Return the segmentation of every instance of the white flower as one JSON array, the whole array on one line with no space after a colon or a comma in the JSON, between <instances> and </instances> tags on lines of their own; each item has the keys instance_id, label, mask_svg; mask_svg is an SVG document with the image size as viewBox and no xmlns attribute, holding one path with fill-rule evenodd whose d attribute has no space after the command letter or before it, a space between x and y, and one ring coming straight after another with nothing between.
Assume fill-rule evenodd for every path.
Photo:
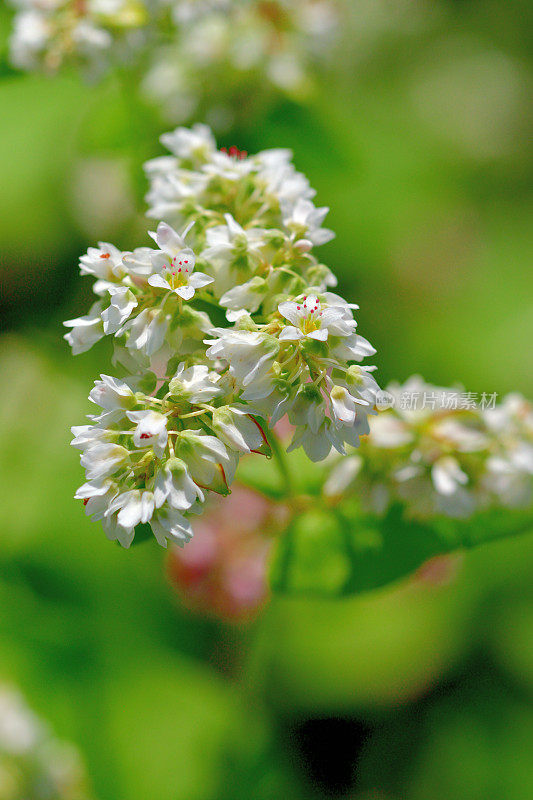
<instances>
[{"instance_id":1,"label":"white flower","mask_svg":"<svg viewBox=\"0 0 533 800\"><path fill-rule=\"evenodd\" d=\"M337 462L325 483L323 490L326 497L341 497L360 472L363 465L363 459L357 455L344 457Z\"/></svg>"},{"instance_id":2,"label":"white flower","mask_svg":"<svg viewBox=\"0 0 533 800\"><path fill-rule=\"evenodd\" d=\"M228 406L223 406L213 411L213 429L221 440L229 447L242 453L261 452L266 448L269 453L269 446L265 435L260 425L246 409Z\"/></svg>"},{"instance_id":3,"label":"white flower","mask_svg":"<svg viewBox=\"0 0 533 800\"><path fill-rule=\"evenodd\" d=\"M333 356L341 361L361 361L366 357L374 355L376 352L375 348L362 336L352 332L350 335L340 339L331 350ZM331 331L331 327L328 329Z\"/></svg>"},{"instance_id":4,"label":"white flower","mask_svg":"<svg viewBox=\"0 0 533 800\"><path fill-rule=\"evenodd\" d=\"M213 282L213 278L201 272L194 272L195 259L193 251L185 245L183 238L166 223L162 222L158 225L157 231L153 236L161 251L154 251L151 260L155 273L148 278L148 283L152 286L171 290L183 299L188 300L192 299L196 290Z\"/></svg>"},{"instance_id":5,"label":"white flower","mask_svg":"<svg viewBox=\"0 0 533 800\"><path fill-rule=\"evenodd\" d=\"M468 477L459 465L456 459L451 456L443 456L435 462L431 471L433 483L438 493L445 495L451 495L457 491L458 487L468 483Z\"/></svg>"},{"instance_id":6,"label":"white flower","mask_svg":"<svg viewBox=\"0 0 533 800\"><path fill-rule=\"evenodd\" d=\"M109 49L113 43L113 38L110 33L102 28L98 27L88 19L83 19L72 29L72 40L77 46L80 52L87 57L93 59L97 56L98 52Z\"/></svg>"},{"instance_id":7,"label":"white flower","mask_svg":"<svg viewBox=\"0 0 533 800\"><path fill-rule=\"evenodd\" d=\"M176 374L171 380L169 384L169 390L173 396L178 396L194 404L207 402L218 396L222 393L222 389L217 385L218 375L212 371L205 365L194 365L185 369L185 364L183 361L178 367Z\"/></svg>"},{"instance_id":8,"label":"white flower","mask_svg":"<svg viewBox=\"0 0 533 800\"><path fill-rule=\"evenodd\" d=\"M308 179L301 173L296 171L293 165L284 159L292 157L291 151L275 150L273 151L262 151L256 158L264 164L259 174L261 179L265 182L268 192L276 197L280 205L287 210L301 199L310 199L315 195L315 191L311 188Z\"/></svg>"},{"instance_id":9,"label":"white flower","mask_svg":"<svg viewBox=\"0 0 533 800\"><path fill-rule=\"evenodd\" d=\"M18 14L15 18L13 32L10 41L10 55L13 66L27 70L35 69L39 64L40 58L47 46L52 33L51 25L45 14L37 10L30 9Z\"/></svg>"},{"instance_id":10,"label":"white flower","mask_svg":"<svg viewBox=\"0 0 533 800\"><path fill-rule=\"evenodd\" d=\"M119 490L117 484L109 479L101 479L88 482L81 486L76 492L74 496L77 499L83 499L85 506L85 512L88 516L92 516L94 520L102 520L108 508L110 503L117 495Z\"/></svg>"},{"instance_id":11,"label":"white flower","mask_svg":"<svg viewBox=\"0 0 533 800\"><path fill-rule=\"evenodd\" d=\"M219 439L202 431L184 430L176 438L175 449L176 455L186 463L188 471L195 482L203 488L208 488L218 493L227 494L229 485L233 478L237 463L237 459L230 453Z\"/></svg>"},{"instance_id":12,"label":"white flower","mask_svg":"<svg viewBox=\"0 0 533 800\"><path fill-rule=\"evenodd\" d=\"M368 402L352 395L344 386L335 385L331 390L330 396L334 419L338 422L349 425L354 423L356 415L356 405L362 405L367 406Z\"/></svg>"},{"instance_id":13,"label":"white flower","mask_svg":"<svg viewBox=\"0 0 533 800\"><path fill-rule=\"evenodd\" d=\"M335 336L349 336L356 324L355 320L346 318L345 310L341 308L324 306L315 295L303 296L302 300L282 302L278 307L278 312L292 324L283 328L279 336L281 341L309 338L321 341L326 341L330 333Z\"/></svg>"},{"instance_id":14,"label":"white flower","mask_svg":"<svg viewBox=\"0 0 533 800\"><path fill-rule=\"evenodd\" d=\"M171 458L166 462L164 467L158 474L155 481L154 491L155 505L159 509L167 499L171 507L181 511L188 509L198 501L204 502L204 493L194 482L188 473L186 465L181 459Z\"/></svg>"},{"instance_id":15,"label":"white flower","mask_svg":"<svg viewBox=\"0 0 533 800\"><path fill-rule=\"evenodd\" d=\"M255 166L253 160L246 157L242 157L220 151L216 151L212 155L209 161L203 166L203 170L211 177L219 178L237 183L242 180L253 171Z\"/></svg>"},{"instance_id":16,"label":"white flower","mask_svg":"<svg viewBox=\"0 0 533 800\"><path fill-rule=\"evenodd\" d=\"M167 419L164 415L152 410L143 410L141 411L130 411L126 412L128 417L132 422L137 423L133 436L133 440L136 447L140 448L151 447L158 458L163 458L168 440L167 423Z\"/></svg>"},{"instance_id":17,"label":"white flower","mask_svg":"<svg viewBox=\"0 0 533 800\"><path fill-rule=\"evenodd\" d=\"M110 286L108 290L111 296L111 301L109 307L104 310L101 315L105 334L113 334L117 332L122 325L129 317L134 308L138 305L137 301L130 289L124 286Z\"/></svg>"},{"instance_id":18,"label":"white flower","mask_svg":"<svg viewBox=\"0 0 533 800\"><path fill-rule=\"evenodd\" d=\"M237 382L244 390L243 397L250 402L267 397L273 391L275 378L272 368L279 346L276 341L259 332L243 331L228 329L215 329L214 333L219 334L217 339L205 340L211 345L207 351L208 358L225 360L229 366L230 372L235 378Z\"/></svg>"},{"instance_id":19,"label":"white flower","mask_svg":"<svg viewBox=\"0 0 533 800\"><path fill-rule=\"evenodd\" d=\"M109 432L104 428L94 425L84 425L82 426L75 426L71 427L71 430L74 435L74 439L70 442L72 446L82 450L99 442L106 442L110 440Z\"/></svg>"},{"instance_id":20,"label":"white flower","mask_svg":"<svg viewBox=\"0 0 533 800\"><path fill-rule=\"evenodd\" d=\"M332 436L333 424L329 418L325 417L321 425L318 430L314 431L308 426L297 427L290 445L287 452L289 452L301 446L311 461L316 462L324 460L329 454L333 444L342 454L346 453L341 443L337 439L333 434Z\"/></svg>"},{"instance_id":21,"label":"white flower","mask_svg":"<svg viewBox=\"0 0 533 800\"><path fill-rule=\"evenodd\" d=\"M177 168L170 163L176 161L171 157L163 157L151 161L144 165L151 182L150 190L145 198L149 205L147 216L154 219L163 220L179 225L183 224L182 210L184 202L191 200L194 201L206 190L209 180L208 176L201 173L195 173Z\"/></svg>"},{"instance_id":22,"label":"white flower","mask_svg":"<svg viewBox=\"0 0 533 800\"><path fill-rule=\"evenodd\" d=\"M244 229L229 213L225 215L226 225L217 226L207 229L206 236L207 245L202 254L202 258L208 261L214 272L216 279L216 291L218 296L223 295L248 278L262 258L261 252L265 245L265 230L255 227Z\"/></svg>"},{"instance_id":23,"label":"white flower","mask_svg":"<svg viewBox=\"0 0 533 800\"><path fill-rule=\"evenodd\" d=\"M191 128L179 127L172 132L163 134L159 140L173 153L179 158L185 160L198 164L205 163L213 154L217 152L216 142L210 128L206 125L199 123L195 123Z\"/></svg>"},{"instance_id":24,"label":"white flower","mask_svg":"<svg viewBox=\"0 0 533 800\"><path fill-rule=\"evenodd\" d=\"M95 384L89 395L89 400L107 411L124 410L132 407L135 401L134 394L130 387L125 382L107 375L102 374L99 381L95 381Z\"/></svg>"},{"instance_id":25,"label":"white flower","mask_svg":"<svg viewBox=\"0 0 533 800\"><path fill-rule=\"evenodd\" d=\"M289 230L296 241L301 240L306 240L310 241L312 245L320 245L326 243L334 238L335 234L330 230L320 227L329 210L328 207L316 208L310 200L302 198L298 198L295 204L287 209L283 219L285 227Z\"/></svg>"},{"instance_id":26,"label":"white flower","mask_svg":"<svg viewBox=\"0 0 533 800\"><path fill-rule=\"evenodd\" d=\"M151 521L152 530L159 544L166 548L168 539L177 545L182 546L192 538L193 532L189 521L175 509L171 508L161 508L156 513Z\"/></svg>"},{"instance_id":27,"label":"white flower","mask_svg":"<svg viewBox=\"0 0 533 800\"><path fill-rule=\"evenodd\" d=\"M118 523L116 514L109 516L103 516L102 523L107 538L112 541L117 541L125 548L129 548L134 538L134 527L123 527Z\"/></svg>"},{"instance_id":28,"label":"white flower","mask_svg":"<svg viewBox=\"0 0 533 800\"><path fill-rule=\"evenodd\" d=\"M154 251L152 248L146 247L139 247L132 251L124 253L123 260L124 265L127 269L127 271L133 275L145 278L151 275L153 271L152 258Z\"/></svg>"},{"instance_id":29,"label":"white flower","mask_svg":"<svg viewBox=\"0 0 533 800\"><path fill-rule=\"evenodd\" d=\"M103 307L102 303L99 301L92 305L88 314L79 318L68 320L63 323L66 327L72 327L72 331L64 335L64 338L72 348L73 356L87 351L98 341L105 335L101 315Z\"/></svg>"},{"instance_id":30,"label":"white flower","mask_svg":"<svg viewBox=\"0 0 533 800\"><path fill-rule=\"evenodd\" d=\"M252 279L225 292L220 299L220 305L233 311L238 312L245 310L250 313L256 312L259 308L268 291L268 284L264 279L255 275ZM228 315L228 321L235 321L235 316Z\"/></svg>"},{"instance_id":31,"label":"white flower","mask_svg":"<svg viewBox=\"0 0 533 800\"><path fill-rule=\"evenodd\" d=\"M487 461L487 470L484 479L484 485L490 492L495 494L504 506L515 507L524 507L530 504L533 492L533 448L525 443L513 450L503 450L502 454L491 456Z\"/></svg>"},{"instance_id":32,"label":"white flower","mask_svg":"<svg viewBox=\"0 0 533 800\"><path fill-rule=\"evenodd\" d=\"M43 730L37 718L25 707L19 694L1 687L0 692L0 751L4 757L6 753L18 756L28 754L39 742L42 736ZM4 773L9 780L10 773Z\"/></svg>"},{"instance_id":33,"label":"white flower","mask_svg":"<svg viewBox=\"0 0 533 800\"><path fill-rule=\"evenodd\" d=\"M81 465L86 469L86 476L89 481L102 479L111 476L127 463L129 459L129 453L127 449L120 445L112 443L97 443L85 450L80 460Z\"/></svg>"},{"instance_id":34,"label":"white flower","mask_svg":"<svg viewBox=\"0 0 533 800\"><path fill-rule=\"evenodd\" d=\"M152 356L159 351L164 342L168 327L168 319L161 309L155 308L146 308L133 319L128 320L117 334L120 335L129 332L126 348L133 350L141 350L148 356Z\"/></svg>"},{"instance_id":35,"label":"white flower","mask_svg":"<svg viewBox=\"0 0 533 800\"><path fill-rule=\"evenodd\" d=\"M375 447L389 449L400 448L411 443L414 437L413 433L402 419L398 418L392 414L387 412L383 412L372 418L370 425L372 442Z\"/></svg>"},{"instance_id":36,"label":"white flower","mask_svg":"<svg viewBox=\"0 0 533 800\"><path fill-rule=\"evenodd\" d=\"M99 295L103 295L107 291L115 287L119 280L127 274L126 268L123 262L124 253L110 243L100 242L97 248L89 247L87 253L80 258L80 274L85 275L91 275L97 278L92 290Z\"/></svg>"},{"instance_id":37,"label":"white flower","mask_svg":"<svg viewBox=\"0 0 533 800\"><path fill-rule=\"evenodd\" d=\"M127 530L131 529L140 524L149 522L153 514L155 506L153 493L149 491L133 490L118 494L110 503L104 517L110 517L117 513L117 525Z\"/></svg>"}]
</instances>

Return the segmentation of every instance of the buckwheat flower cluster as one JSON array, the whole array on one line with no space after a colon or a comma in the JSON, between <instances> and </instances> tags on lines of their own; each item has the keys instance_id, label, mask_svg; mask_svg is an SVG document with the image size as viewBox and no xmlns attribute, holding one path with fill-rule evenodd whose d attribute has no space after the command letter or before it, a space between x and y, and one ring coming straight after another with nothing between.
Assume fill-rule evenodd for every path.
<instances>
[{"instance_id":1,"label":"buckwheat flower cluster","mask_svg":"<svg viewBox=\"0 0 533 800\"><path fill-rule=\"evenodd\" d=\"M127 52L140 44L143 38L139 33L149 22L148 4L143 0L10 0L18 10L10 43L11 61L15 67L26 70L43 70L54 73L65 61L74 61L98 73L111 57L125 56Z\"/></svg>"},{"instance_id":2,"label":"buckwheat flower cluster","mask_svg":"<svg viewBox=\"0 0 533 800\"><path fill-rule=\"evenodd\" d=\"M312 87L314 71L331 60L341 27L341 17L346 15L346 8L336 0L248 0L244 3L227 0L206 0L206 2L173 3L172 17L175 28L175 40L153 50L151 63L141 86L146 98L156 102L171 123L184 123L191 117L207 114L209 119L222 127L231 125L239 111L239 99L244 95L253 103L261 102L277 91L297 98L306 96Z\"/></svg>"},{"instance_id":3,"label":"buckwheat flower cluster","mask_svg":"<svg viewBox=\"0 0 533 800\"><path fill-rule=\"evenodd\" d=\"M533 408L523 397L517 394L507 395L500 404L468 401L468 393L432 386L415 375L403 384L391 384L383 397L389 407L371 419L370 435L362 442L359 452L333 465L324 487L325 496L334 498L356 493L368 510L381 514L393 503L403 503L411 516L424 518L441 513L454 517L466 517L478 510L493 506L524 507L531 503L533 486Z\"/></svg>"},{"instance_id":4,"label":"buckwheat flower cluster","mask_svg":"<svg viewBox=\"0 0 533 800\"><path fill-rule=\"evenodd\" d=\"M88 481L76 494L86 502L86 513L102 521L107 535L128 547L139 524L148 522L161 545L169 539L182 544L192 537L189 514L200 511L209 492L228 493L240 457L252 452L270 455L267 431L286 415L296 429L289 450L301 446L313 461L323 460L333 448L344 455L346 443L357 447L360 435L367 432L378 389L370 368L359 363L375 350L357 331L352 306L329 289L337 282L329 268L318 261L313 249L334 235L321 226L328 209L314 207L309 181L292 167L290 151L270 150L251 156L234 148L218 150L210 130L200 124L189 130L181 128L161 138L173 154L148 162L150 215L162 220L150 234L156 246L124 252L104 242L80 258L81 273L93 277L97 299L87 315L64 323L72 329L65 337L75 353L82 353L106 335L114 338L113 364L126 375L121 379L103 374L89 397L100 409L88 425L73 429Z\"/></svg>"},{"instance_id":5,"label":"buckwheat flower cluster","mask_svg":"<svg viewBox=\"0 0 533 800\"><path fill-rule=\"evenodd\" d=\"M88 800L89 796L84 768L78 753L73 746L58 741L53 737L44 723L33 714L17 691L5 686L0 686L0 797L4 800L28 800L32 798L48 798L55 800Z\"/></svg>"},{"instance_id":6,"label":"buckwheat flower cluster","mask_svg":"<svg viewBox=\"0 0 533 800\"><path fill-rule=\"evenodd\" d=\"M144 77L142 83L145 95L160 105L167 119L181 123L200 110L199 105L212 109L215 117L229 114L235 93L242 93L244 80L248 94L266 79L271 86L295 94L308 91L312 67L328 57L338 28L339 4L334 0L269 0L114 0L10 0L17 10L10 45L11 62L18 69L55 72L66 63L88 68L92 77L110 66L134 66Z\"/></svg>"}]
</instances>

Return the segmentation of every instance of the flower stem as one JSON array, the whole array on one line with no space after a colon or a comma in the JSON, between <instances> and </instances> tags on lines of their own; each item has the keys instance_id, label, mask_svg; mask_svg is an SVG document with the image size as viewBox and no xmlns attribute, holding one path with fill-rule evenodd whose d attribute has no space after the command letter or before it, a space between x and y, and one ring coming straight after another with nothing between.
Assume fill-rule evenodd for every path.
<instances>
[{"instance_id":1,"label":"flower stem","mask_svg":"<svg viewBox=\"0 0 533 800\"><path fill-rule=\"evenodd\" d=\"M283 447L281 445L275 433L270 429L265 426L265 433L272 452L272 455L276 462L286 491L286 495L290 497L294 497L294 490L292 478Z\"/></svg>"}]
</instances>

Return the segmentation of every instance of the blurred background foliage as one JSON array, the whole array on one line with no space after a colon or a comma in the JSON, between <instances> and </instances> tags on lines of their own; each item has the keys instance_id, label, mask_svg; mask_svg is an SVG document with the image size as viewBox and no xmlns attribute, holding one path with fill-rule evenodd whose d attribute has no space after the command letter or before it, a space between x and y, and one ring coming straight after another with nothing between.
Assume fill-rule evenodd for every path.
<instances>
[{"instance_id":1,"label":"blurred background foliage","mask_svg":"<svg viewBox=\"0 0 533 800\"><path fill-rule=\"evenodd\" d=\"M3 333L0 339L1 396L0 677L19 685L37 711L84 752L96 796L102 800L219 800L347 797L356 800L527 800L533 791L530 745L533 734L533 552L531 535L494 543L457 557L436 561L409 580L353 599L333 602L276 598L253 625L239 626L196 615L182 606L164 577L162 552L152 543L125 552L108 542L71 499L80 479L76 453L68 447L70 425L82 422L89 385L106 363L105 343L74 360L61 338L60 320L85 312L91 287L77 276L77 256L97 239L110 239L125 249L142 244L142 160L162 152L156 138L165 128L154 109L139 104L115 76L90 87L69 73L53 78L18 75L4 64L0 84L0 224ZM435 384L460 382L470 391L533 393L530 348L533 332L531 265L532 245L532 4L526 0L439 0L354 0L339 63L318 81L304 108L286 99L273 100L218 138L251 151L273 146L292 146L296 164L317 188L317 203L331 206L328 222L338 236L321 254L341 278L343 293L360 304L359 330L375 344L381 384L418 372ZM11 13L0 8L1 51L4 57Z\"/></svg>"}]
</instances>

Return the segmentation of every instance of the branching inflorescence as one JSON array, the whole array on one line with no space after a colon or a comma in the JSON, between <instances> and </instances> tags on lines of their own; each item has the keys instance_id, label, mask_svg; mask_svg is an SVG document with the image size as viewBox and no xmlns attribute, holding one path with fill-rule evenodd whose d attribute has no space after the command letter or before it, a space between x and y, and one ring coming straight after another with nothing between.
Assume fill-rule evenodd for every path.
<instances>
[{"instance_id":1,"label":"branching inflorescence","mask_svg":"<svg viewBox=\"0 0 533 800\"><path fill-rule=\"evenodd\" d=\"M358 453L351 454L334 465L324 487L325 496L337 499L355 494L368 511L381 516L394 503L401 504L410 517L427 518L441 514L462 519L490 507L520 508L530 506L533 493L533 410L530 403L518 393L508 394L499 404L494 397L478 403L459 389L446 389L429 384L416 375L401 385L396 383L389 386L385 395L378 398L378 403L384 399L390 406L371 419L370 435L365 438Z\"/></svg>"},{"instance_id":2,"label":"branching inflorescence","mask_svg":"<svg viewBox=\"0 0 533 800\"><path fill-rule=\"evenodd\" d=\"M73 444L81 450L87 481L76 493L86 503L86 513L102 521L108 536L129 547L138 524L149 523L158 541L186 542L192 535L188 514L200 512L209 492L227 494L241 455L252 453L270 455L269 430L286 414L295 431L289 450L301 446L313 461L323 460L333 448L344 455L346 443L357 447L360 435L368 432L368 415L373 413L378 388L369 368L358 363L376 351L356 330L352 306L330 289L337 284L332 271L314 256L314 247L332 239L333 233L321 226L328 209L313 206L314 193L304 175L294 170L289 150L268 150L251 157L235 148L220 152L208 127L196 124L191 130L179 128L161 138L172 154L147 163L149 216L160 221L151 236L156 246L124 252L107 243L91 249L79 260L82 274L94 276L97 299L86 316L64 323L73 329L65 336L75 353L82 353L106 335L114 338L113 364L127 374L122 380L102 374L89 397L102 411L90 418L92 424L74 428Z\"/></svg>"},{"instance_id":3,"label":"branching inflorescence","mask_svg":"<svg viewBox=\"0 0 533 800\"><path fill-rule=\"evenodd\" d=\"M223 0L10 0L17 10L10 42L10 61L17 69L56 72L65 65L77 66L92 79L112 69L132 70L144 98L160 106L164 117L174 123L183 122L206 111L224 127L235 115L235 97L243 97L243 88L262 87L258 95L264 95L268 87L298 97L307 95L312 85L314 67L329 60L339 32L342 9L337 0Z\"/></svg>"}]
</instances>

